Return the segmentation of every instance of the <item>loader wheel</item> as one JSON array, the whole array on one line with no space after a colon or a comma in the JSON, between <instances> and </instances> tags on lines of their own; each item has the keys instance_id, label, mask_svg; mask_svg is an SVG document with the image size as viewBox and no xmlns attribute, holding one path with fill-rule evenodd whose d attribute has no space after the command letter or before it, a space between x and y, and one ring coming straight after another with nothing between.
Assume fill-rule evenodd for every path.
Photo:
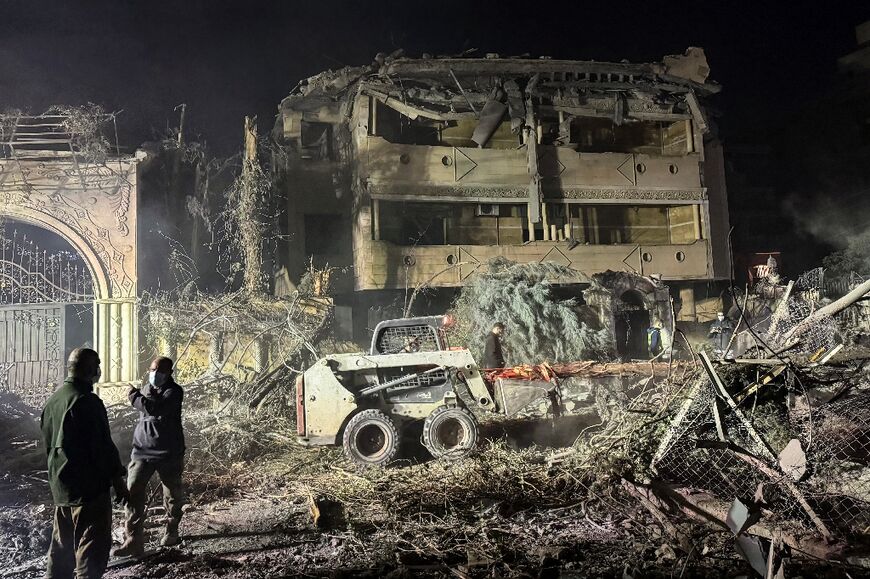
<instances>
[{"instance_id":1,"label":"loader wheel","mask_svg":"<svg viewBox=\"0 0 870 579\"><path fill-rule=\"evenodd\" d=\"M478 438L478 427L477 422L473 415L465 408L440 406L425 419L423 429L423 444L435 458L459 459L468 456L476 446Z\"/></svg>"},{"instance_id":2,"label":"loader wheel","mask_svg":"<svg viewBox=\"0 0 870 579\"><path fill-rule=\"evenodd\" d=\"M349 421L345 429L343 437L343 450L348 459L362 466L383 466L392 460L398 451L399 439L397 430L391 418L379 410L369 409L360 412Z\"/></svg>"}]
</instances>

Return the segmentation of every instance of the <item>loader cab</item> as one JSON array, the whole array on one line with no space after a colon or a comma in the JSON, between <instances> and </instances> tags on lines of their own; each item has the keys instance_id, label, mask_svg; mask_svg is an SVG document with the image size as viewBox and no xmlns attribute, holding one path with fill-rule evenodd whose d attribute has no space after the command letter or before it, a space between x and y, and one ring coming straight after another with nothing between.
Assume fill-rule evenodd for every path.
<instances>
[{"instance_id":1,"label":"loader cab","mask_svg":"<svg viewBox=\"0 0 870 579\"><path fill-rule=\"evenodd\" d=\"M399 354L404 353L434 352L447 349L447 342L443 332L444 322L444 316L429 316L425 317L406 318L382 321L377 325L373 334L369 355Z\"/></svg>"}]
</instances>

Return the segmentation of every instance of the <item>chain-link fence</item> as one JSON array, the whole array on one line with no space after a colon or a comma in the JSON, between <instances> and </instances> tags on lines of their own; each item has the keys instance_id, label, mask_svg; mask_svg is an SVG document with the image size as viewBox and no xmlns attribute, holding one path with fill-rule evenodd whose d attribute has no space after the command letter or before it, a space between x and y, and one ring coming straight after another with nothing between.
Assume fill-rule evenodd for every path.
<instances>
[{"instance_id":1,"label":"chain-link fence","mask_svg":"<svg viewBox=\"0 0 870 579\"><path fill-rule=\"evenodd\" d=\"M819 522L834 535L845 536L866 533L870 520L870 393L856 394L811 410L803 392L787 391L785 385L769 385L764 388L779 390L778 395L746 396L736 410L731 409L716 392L708 379L698 383L691 399L687 401L663 439L653 462L654 469L665 482L706 491L727 502L738 498L747 504L761 500L774 519L796 521L811 529L819 530ZM778 464L777 456L792 439L798 439L806 453L806 473L801 476L788 475Z\"/></svg>"},{"instance_id":2,"label":"chain-link fence","mask_svg":"<svg viewBox=\"0 0 870 579\"><path fill-rule=\"evenodd\" d=\"M774 349L786 347L792 339L792 331L800 324L821 307L824 296L825 277L823 268L816 268L803 273L794 280L792 290L787 299L779 304L773 313L771 322L764 340ZM830 351L837 342L837 326L834 319L829 316L821 319L811 327L802 329L796 351L810 354L822 351Z\"/></svg>"}]
</instances>

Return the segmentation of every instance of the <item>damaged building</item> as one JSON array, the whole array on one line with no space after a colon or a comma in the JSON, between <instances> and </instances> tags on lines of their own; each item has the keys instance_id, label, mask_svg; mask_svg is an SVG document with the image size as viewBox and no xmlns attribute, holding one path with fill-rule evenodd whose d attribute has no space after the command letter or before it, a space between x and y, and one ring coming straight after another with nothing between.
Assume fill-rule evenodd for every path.
<instances>
[{"instance_id":1,"label":"damaged building","mask_svg":"<svg viewBox=\"0 0 870 579\"><path fill-rule=\"evenodd\" d=\"M275 131L288 153L285 166L288 202L285 226L290 234L278 287L296 284L308 268L339 268L333 279L339 321L346 333L361 336L409 289L431 287L429 307L443 310L457 289L495 257L522 263L552 261L589 275L607 271L631 271L667 282L676 301L678 320L692 322L711 320L720 306L715 282L729 278L728 221L722 150L702 102L721 88L707 79L709 71L703 49L691 48L683 55L665 57L662 62L641 64L521 58L406 57L399 53L378 56L371 65L324 72L301 82L281 103ZM628 303L641 303L637 296L624 296Z\"/></svg>"}]
</instances>

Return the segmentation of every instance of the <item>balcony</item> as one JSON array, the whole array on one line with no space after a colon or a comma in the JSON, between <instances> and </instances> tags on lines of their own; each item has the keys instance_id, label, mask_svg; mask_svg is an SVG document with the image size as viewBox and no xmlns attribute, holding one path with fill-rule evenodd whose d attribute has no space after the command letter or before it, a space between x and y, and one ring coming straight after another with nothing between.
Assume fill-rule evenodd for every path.
<instances>
[{"instance_id":1,"label":"balcony","mask_svg":"<svg viewBox=\"0 0 870 579\"><path fill-rule=\"evenodd\" d=\"M505 202L528 198L529 180L526 149L486 149L458 147L392 144L379 137L371 136L364 141L364 151L360 152L360 169L372 198L391 199L489 202L498 201ZM674 156L627 153L580 153L568 147L539 146L539 165L542 176L545 200L556 202L635 202L704 201L707 194L701 184L700 155L696 153Z\"/></svg>"}]
</instances>

